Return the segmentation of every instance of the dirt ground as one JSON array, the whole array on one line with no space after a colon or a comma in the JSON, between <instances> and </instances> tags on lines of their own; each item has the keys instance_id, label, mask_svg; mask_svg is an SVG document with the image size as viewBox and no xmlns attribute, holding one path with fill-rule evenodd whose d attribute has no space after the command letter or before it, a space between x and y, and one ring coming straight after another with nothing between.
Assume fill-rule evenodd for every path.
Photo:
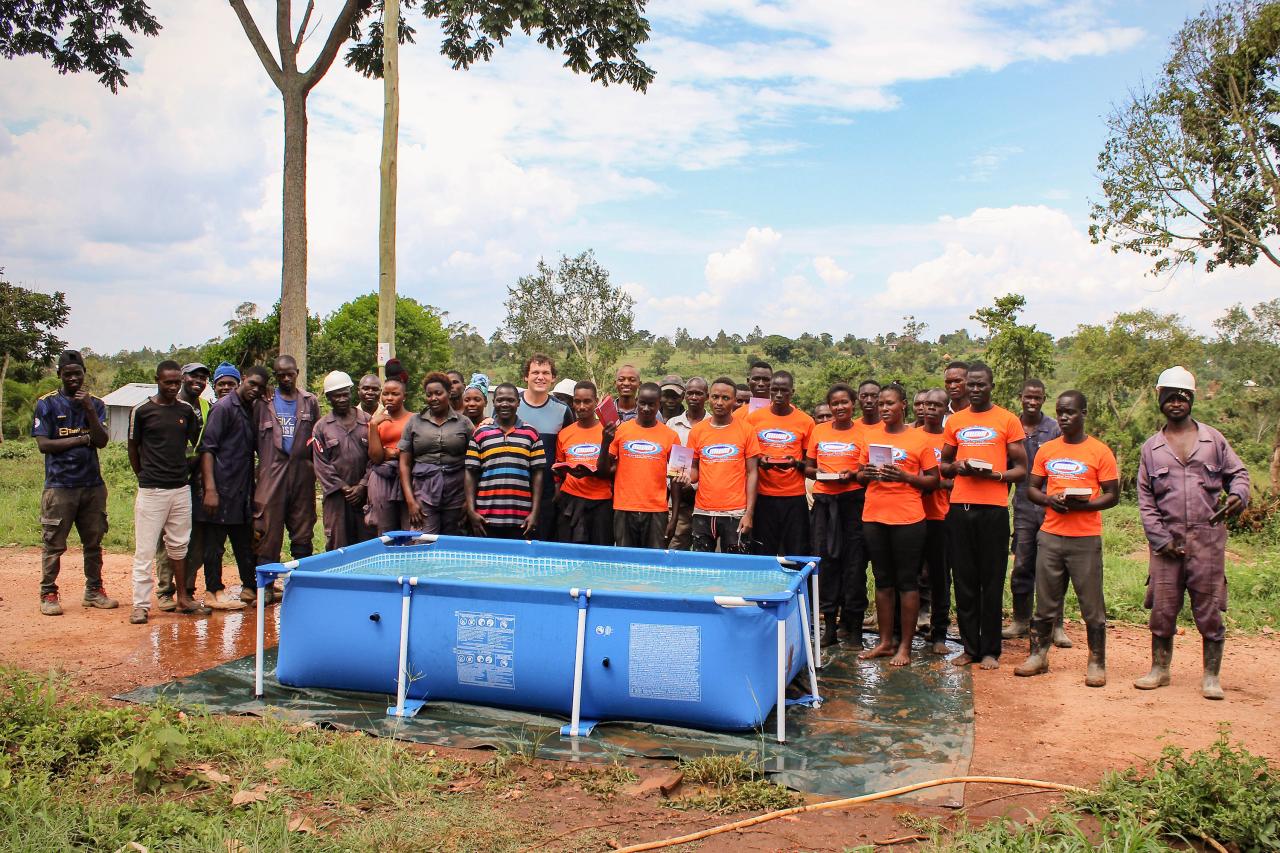
<instances>
[{"instance_id":1,"label":"dirt ground","mask_svg":"<svg viewBox=\"0 0 1280 853\"><path fill-rule=\"evenodd\" d=\"M1155 757L1166 744L1200 748L1215 740L1219 722L1230 722L1234 737L1256 753L1280 761L1280 732L1274 725L1280 693L1280 637L1228 638L1222 671L1227 700L1213 703L1199 696L1200 644L1195 631L1179 637L1175 646L1173 686L1158 691L1138 692L1130 684L1149 667L1149 634L1140 626L1115 626L1108 633L1108 687L1094 690L1082 685L1086 658L1083 626L1068 627L1077 648L1052 651L1050 673L1030 680L1013 677L1012 667L1025 656L1025 642L1007 643L999 671L974 671L976 735L971 774L1015 776L1090 786L1107 771ZM0 547L0 660L36 671L59 669L80 689L106 695L191 674L253 651L253 612L246 610L196 618L153 611L150 625L128 625L130 556L106 554L104 575L109 592L122 602L114 611L85 610L78 603L83 590L79 552L65 555L61 580L64 616L43 618L38 611L39 551L30 548ZM542 774L530 772L524 795L509 802L514 817L535 819L563 836L541 845L550 849L595 849L682 834L727 821L722 817L659 808L656 794L625 796L605 803L573 787L540 785ZM909 836L913 832L895 819L906 806L884 805L798 816L703 842L702 850L834 850ZM968 785L965 810L971 818L1042 810L1052 796L996 786ZM487 761L485 752L449 751L458 756ZM919 813L949 817L942 809L914 809ZM268 629L268 643L274 643L274 625ZM642 779L662 774L641 770Z\"/></svg>"}]
</instances>

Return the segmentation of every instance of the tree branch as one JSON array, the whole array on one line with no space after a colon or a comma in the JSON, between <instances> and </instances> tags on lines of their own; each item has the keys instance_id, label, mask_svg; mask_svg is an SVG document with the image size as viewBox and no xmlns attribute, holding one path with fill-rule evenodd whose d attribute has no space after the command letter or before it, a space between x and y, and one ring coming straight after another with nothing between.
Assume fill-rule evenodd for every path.
<instances>
[{"instance_id":1,"label":"tree branch","mask_svg":"<svg viewBox=\"0 0 1280 853\"><path fill-rule=\"evenodd\" d=\"M294 47L295 53L300 48L304 38L306 29L308 25L315 6L314 0L308 0L308 2L301 22L298 28L296 37L294 40Z\"/></svg>"},{"instance_id":2,"label":"tree branch","mask_svg":"<svg viewBox=\"0 0 1280 853\"><path fill-rule=\"evenodd\" d=\"M278 88L283 89L283 73L281 68L277 63L243 0L228 0L240 23L250 43L272 81Z\"/></svg>"},{"instance_id":3,"label":"tree branch","mask_svg":"<svg viewBox=\"0 0 1280 853\"><path fill-rule=\"evenodd\" d=\"M303 89L305 93L317 84L331 66L341 45L351 35L351 27L357 15L369 0L346 0L333 25L324 44L315 60L303 76Z\"/></svg>"}]
</instances>

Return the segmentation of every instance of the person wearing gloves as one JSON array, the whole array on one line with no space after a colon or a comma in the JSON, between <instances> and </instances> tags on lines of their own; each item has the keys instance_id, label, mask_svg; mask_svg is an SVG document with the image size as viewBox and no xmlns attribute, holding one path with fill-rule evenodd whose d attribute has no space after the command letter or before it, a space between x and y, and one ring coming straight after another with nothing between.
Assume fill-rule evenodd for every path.
<instances>
[{"instance_id":1,"label":"person wearing gloves","mask_svg":"<svg viewBox=\"0 0 1280 853\"><path fill-rule=\"evenodd\" d=\"M311 444L315 474L322 493L322 520L327 552L373 538L365 522L364 513L369 472L369 415L357 405L353 405L354 383L349 375L338 370L326 375L323 382L323 391L332 411L318 420L313 430Z\"/></svg>"},{"instance_id":2,"label":"person wearing gloves","mask_svg":"<svg viewBox=\"0 0 1280 853\"><path fill-rule=\"evenodd\" d=\"M1250 480L1246 469L1221 432L1191 418L1196 387L1194 375L1180 365L1161 372L1157 382L1159 407L1167 422L1141 449L1137 486L1140 515L1150 547L1149 575L1145 605L1151 612L1149 623L1152 636L1152 669L1134 683L1135 688L1147 690L1168 686L1176 623L1186 591L1189 595L1195 623L1203 639L1202 695L1208 699L1224 699L1219 677L1225 636L1222 614L1227 608L1225 561L1227 534L1223 520L1242 511L1249 500Z\"/></svg>"}]
</instances>

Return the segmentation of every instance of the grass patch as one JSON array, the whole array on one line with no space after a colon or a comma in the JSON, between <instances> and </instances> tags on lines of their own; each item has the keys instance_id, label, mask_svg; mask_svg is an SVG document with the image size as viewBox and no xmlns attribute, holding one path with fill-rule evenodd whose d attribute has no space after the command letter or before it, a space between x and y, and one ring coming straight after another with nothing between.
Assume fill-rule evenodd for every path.
<instances>
[{"instance_id":1,"label":"grass patch","mask_svg":"<svg viewBox=\"0 0 1280 853\"><path fill-rule=\"evenodd\" d=\"M665 807L680 810L698 809L715 813L731 813L747 811L771 811L791 807L801 802L799 795L784 787L768 780L757 759L741 754L728 755L711 755L681 762L679 766L684 778L683 783L695 788L695 792L687 796L663 801Z\"/></svg>"},{"instance_id":2,"label":"grass patch","mask_svg":"<svg viewBox=\"0 0 1280 853\"><path fill-rule=\"evenodd\" d=\"M0 667L0 850L37 851L83 848L117 850L133 841L154 850L378 850L474 849L477 837L491 850L515 850L537 839L541 830L499 812L482 791L453 792L449 784L472 766L410 749L391 740L333 733L276 720L241 720L183 713L165 705L150 709L109 707L97 699L65 695L61 681Z\"/></svg>"}]
</instances>

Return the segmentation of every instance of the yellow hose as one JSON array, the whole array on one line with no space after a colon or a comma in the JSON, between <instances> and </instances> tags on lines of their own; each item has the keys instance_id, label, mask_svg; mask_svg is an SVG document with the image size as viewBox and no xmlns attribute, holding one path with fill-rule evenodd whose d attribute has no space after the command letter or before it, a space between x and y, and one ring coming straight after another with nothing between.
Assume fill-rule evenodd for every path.
<instances>
[{"instance_id":1,"label":"yellow hose","mask_svg":"<svg viewBox=\"0 0 1280 853\"><path fill-rule=\"evenodd\" d=\"M743 829L780 818L798 814L840 808L889 798L928 788L957 783L982 783L1010 785L1078 793L1090 793L1087 789L1059 783L1009 777L982 776L956 776L927 781L866 795L799 806L767 813L673 838L642 843L620 848L616 853L638 853L693 842L718 834Z\"/></svg>"}]
</instances>

